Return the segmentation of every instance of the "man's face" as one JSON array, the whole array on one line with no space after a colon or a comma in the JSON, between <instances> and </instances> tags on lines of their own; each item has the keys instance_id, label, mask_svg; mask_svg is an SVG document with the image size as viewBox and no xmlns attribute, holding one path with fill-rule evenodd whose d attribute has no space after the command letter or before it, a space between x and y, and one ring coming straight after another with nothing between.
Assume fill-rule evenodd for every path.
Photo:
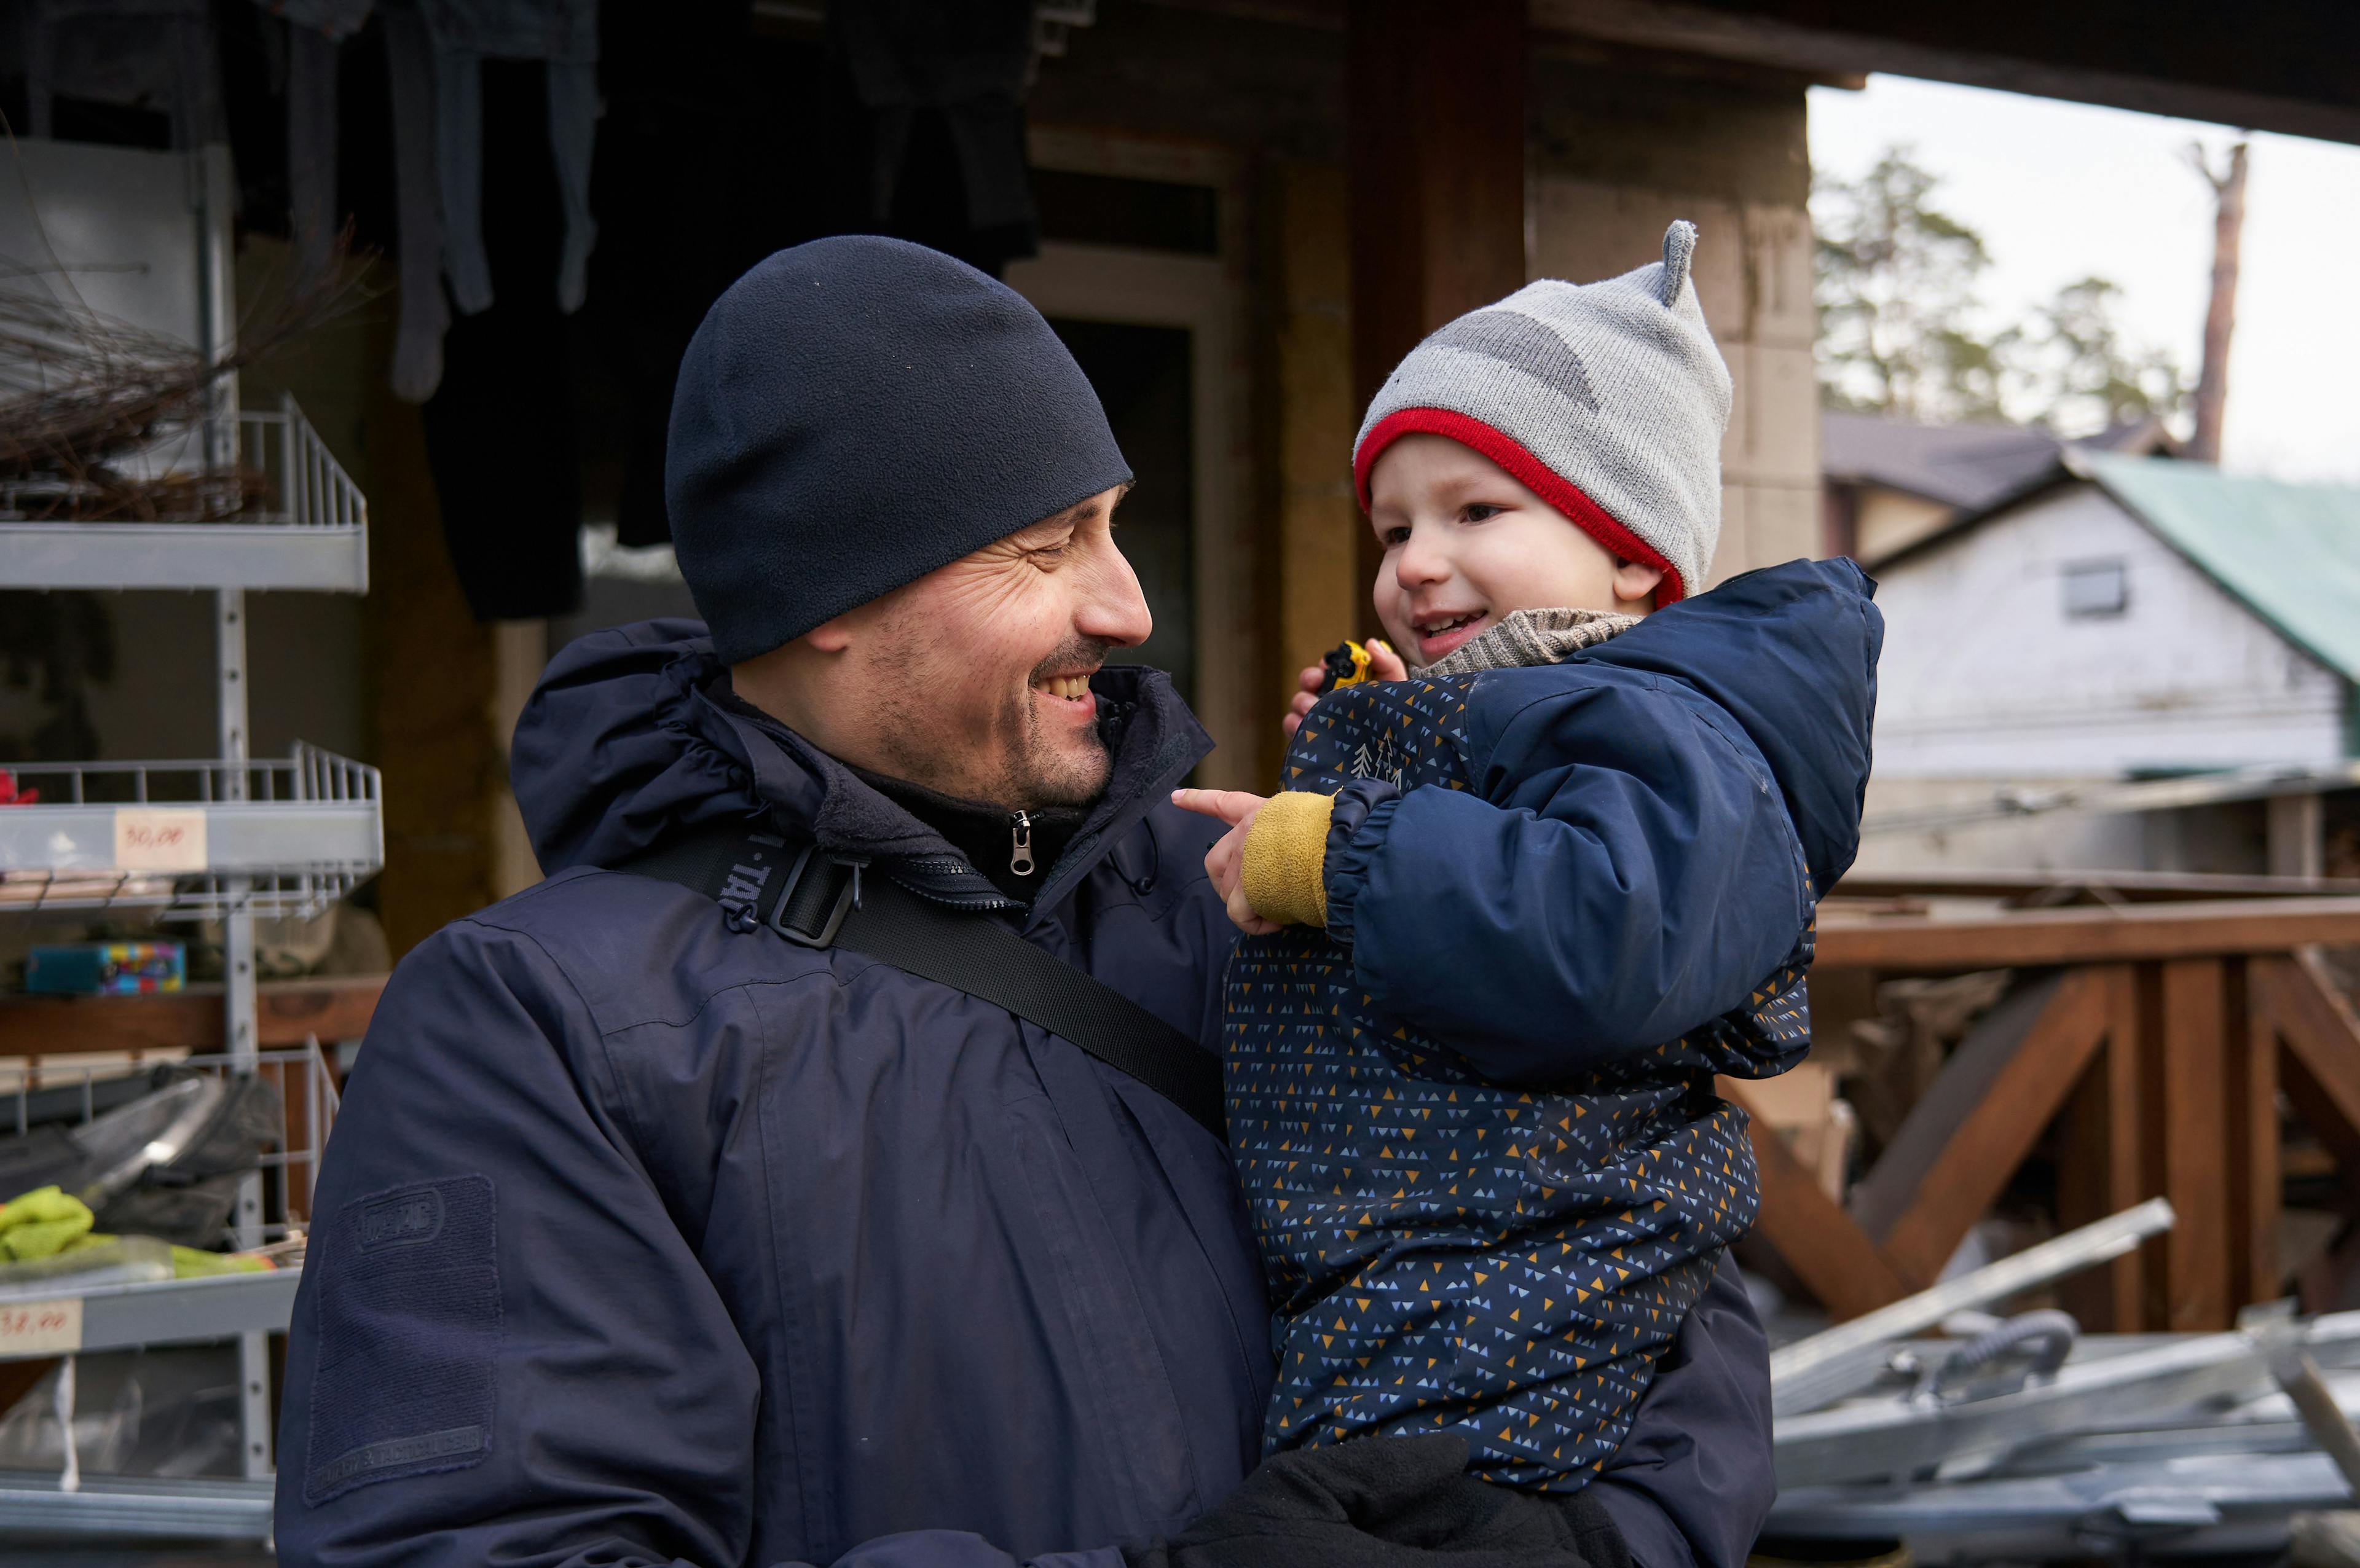
<instances>
[{"instance_id":1,"label":"man's face","mask_svg":"<svg viewBox=\"0 0 2360 1568\"><path fill-rule=\"evenodd\" d=\"M1153 624L1135 575L1111 538L1118 487L939 569L839 620L849 627L840 679L830 681L830 711L803 733L846 760L957 797L993 802L1011 810L1087 803L1104 789L1110 768L1088 681L1109 650L1144 642Z\"/></svg>"}]
</instances>

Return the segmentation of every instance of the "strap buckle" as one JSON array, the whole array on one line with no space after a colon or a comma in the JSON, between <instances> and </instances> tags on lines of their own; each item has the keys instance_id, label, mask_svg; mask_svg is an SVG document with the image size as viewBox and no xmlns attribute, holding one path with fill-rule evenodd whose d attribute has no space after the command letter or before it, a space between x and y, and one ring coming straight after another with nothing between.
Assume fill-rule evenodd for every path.
<instances>
[{"instance_id":1,"label":"strap buckle","mask_svg":"<svg viewBox=\"0 0 2360 1568\"><path fill-rule=\"evenodd\" d=\"M831 947L847 913L859 904L859 873L867 864L866 858L842 858L822 855L815 844L800 852L772 909L768 924L774 932L790 942L817 950ZM806 881L815 857L819 863L819 874Z\"/></svg>"}]
</instances>

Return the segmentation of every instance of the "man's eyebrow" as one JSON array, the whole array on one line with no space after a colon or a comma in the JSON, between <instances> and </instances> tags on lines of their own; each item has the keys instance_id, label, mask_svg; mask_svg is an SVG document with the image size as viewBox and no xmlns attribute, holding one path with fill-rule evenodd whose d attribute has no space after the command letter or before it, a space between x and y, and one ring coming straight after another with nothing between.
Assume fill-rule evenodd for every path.
<instances>
[{"instance_id":1,"label":"man's eyebrow","mask_svg":"<svg viewBox=\"0 0 2360 1568\"><path fill-rule=\"evenodd\" d=\"M1100 502L1098 497L1095 496L1043 519L1032 527L1043 528L1053 527L1076 527L1091 520L1098 515Z\"/></svg>"}]
</instances>

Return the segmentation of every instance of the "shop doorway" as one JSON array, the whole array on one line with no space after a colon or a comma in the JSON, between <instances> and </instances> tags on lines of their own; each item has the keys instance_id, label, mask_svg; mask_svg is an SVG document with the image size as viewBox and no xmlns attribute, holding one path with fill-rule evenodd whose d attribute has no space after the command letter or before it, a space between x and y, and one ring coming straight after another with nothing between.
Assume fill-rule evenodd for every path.
<instances>
[{"instance_id":1,"label":"shop doorway","mask_svg":"<svg viewBox=\"0 0 2360 1568\"><path fill-rule=\"evenodd\" d=\"M1196 774L1199 784L1244 789L1262 781L1262 732L1275 733L1253 545L1248 528L1253 456L1247 437L1241 175L1219 148L1121 138L1086 129L1035 125L1030 133L1043 235L1038 256L1010 264L1005 280L1050 321L1096 387L1138 482L1119 513L1117 539L1138 572L1156 625L1151 643L1124 658L1166 669L1217 746Z\"/></svg>"},{"instance_id":2,"label":"shop doorway","mask_svg":"<svg viewBox=\"0 0 2360 1568\"><path fill-rule=\"evenodd\" d=\"M1052 318L1050 323L1086 373L1107 412L1113 433L1134 474L1134 485L1118 510L1116 541L1136 573L1153 619L1153 632L1145 645L1113 655L1114 661L1147 664L1167 671L1185 700L1195 700L1196 666L1192 454L1194 450L1190 332L1183 328Z\"/></svg>"}]
</instances>

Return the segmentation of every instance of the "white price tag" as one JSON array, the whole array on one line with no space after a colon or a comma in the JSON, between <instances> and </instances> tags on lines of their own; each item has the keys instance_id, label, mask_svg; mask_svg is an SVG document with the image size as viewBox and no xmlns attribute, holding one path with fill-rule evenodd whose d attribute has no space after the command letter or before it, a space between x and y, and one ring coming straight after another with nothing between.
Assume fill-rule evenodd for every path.
<instances>
[{"instance_id":1,"label":"white price tag","mask_svg":"<svg viewBox=\"0 0 2360 1568\"><path fill-rule=\"evenodd\" d=\"M78 1298L0 1303L0 1358L16 1358L76 1353L82 1348L83 1327L83 1301Z\"/></svg>"},{"instance_id":2,"label":"white price tag","mask_svg":"<svg viewBox=\"0 0 2360 1568\"><path fill-rule=\"evenodd\" d=\"M123 806L115 811L114 825L114 866L119 870L163 872L201 871L207 866L206 816L201 809Z\"/></svg>"}]
</instances>

